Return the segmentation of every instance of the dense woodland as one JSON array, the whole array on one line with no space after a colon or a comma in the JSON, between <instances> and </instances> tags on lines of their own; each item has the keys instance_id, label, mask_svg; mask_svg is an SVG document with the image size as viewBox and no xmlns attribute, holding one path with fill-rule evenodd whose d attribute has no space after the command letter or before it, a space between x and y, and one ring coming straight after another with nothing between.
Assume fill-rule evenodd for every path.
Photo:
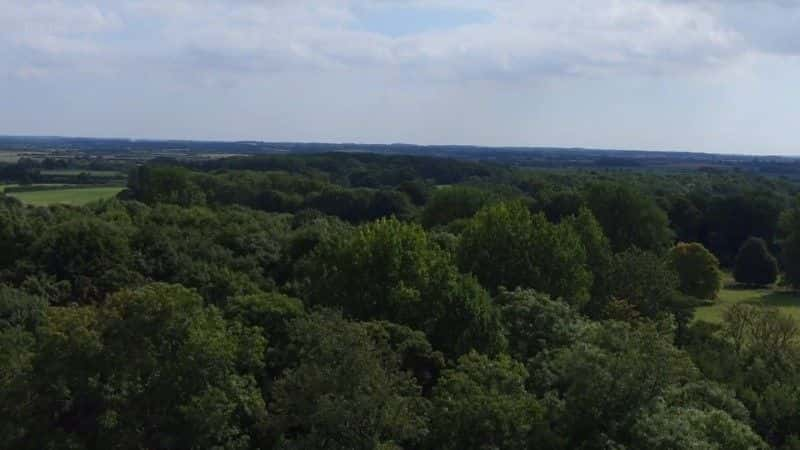
<instances>
[{"instance_id":1,"label":"dense woodland","mask_svg":"<svg viewBox=\"0 0 800 450\"><path fill-rule=\"evenodd\" d=\"M800 328L794 319L772 309L741 305L731 308L720 325L692 320L695 307L715 300L725 270L743 284L800 287L800 185L790 180L724 170L643 171L616 169L531 169L491 163L367 153L331 153L196 160L155 159L131 169L127 188L118 198L81 207L32 208L3 195L0 204L0 449L701 449L800 449Z\"/></svg>"}]
</instances>

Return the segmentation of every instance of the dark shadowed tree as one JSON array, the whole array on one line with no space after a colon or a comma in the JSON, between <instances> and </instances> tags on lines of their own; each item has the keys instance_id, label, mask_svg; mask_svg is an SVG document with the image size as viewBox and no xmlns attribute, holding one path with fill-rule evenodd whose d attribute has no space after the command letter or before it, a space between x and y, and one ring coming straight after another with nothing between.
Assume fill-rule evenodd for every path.
<instances>
[{"instance_id":1,"label":"dark shadowed tree","mask_svg":"<svg viewBox=\"0 0 800 450\"><path fill-rule=\"evenodd\" d=\"M400 369L398 357L384 341L375 341L368 327L361 323L351 322L332 312L321 312L295 321L292 325L291 340L298 352L296 365L288 369L272 388L272 402L269 407L273 415L273 425L279 434L278 448L295 449L322 448L338 450L400 449L420 440L427 429L427 402L422 398L411 374Z\"/></svg>"},{"instance_id":2,"label":"dark shadowed tree","mask_svg":"<svg viewBox=\"0 0 800 450\"><path fill-rule=\"evenodd\" d=\"M666 251L672 242L673 236L666 213L652 200L628 185L607 182L593 185L585 192L586 203L602 226L606 235L609 239L614 250L618 252L634 247L658 253Z\"/></svg>"},{"instance_id":3,"label":"dark shadowed tree","mask_svg":"<svg viewBox=\"0 0 800 450\"><path fill-rule=\"evenodd\" d=\"M154 284L134 290L125 290L111 296L102 307L56 308L49 310L46 324L38 330L37 354L33 361L28 385L29 400L19 412L30 415L28 432L16 448L157 448L168 449L191 448L247 449L258 445L265 432L266 412L264 402L253 375L262 370L265 341L258 329L225 320L215 307L206 307L198 294L176 285Z\"/></svg>"},{"instance_id":4,"label":"dark shadowed tree","mask_svg":"<svg viewBox=\"0 0 800 450\"><path fill-rule=\"evenodd\" d=\"M800 287L800 207L795 207L785 211L781 215L780 222L781 240L780 242L781 252L780 256L784 275L784 279L787 284L795 288Z\"/></svg>"},{"instance_id":5,"label":"dark shadowed tree","mask_svg":"<svg viewBox=\"0 0 800 450\"><path fill-rule=\"evenodd\" d=\"M734 278L737 282L754 285L767 285L775 282L779 272L777 261L769 251L764 240L760 238L751 237L743 243L738 252L735 261Z\"/></svg>"},{"instance_id":6,"label":"dark shadowed tree","mask_svg":"<svg viewBox=\"0 0 800 450\"><path fill-rule=\"evenodd\" d=\"M535 396L525 390L528 373L524 365L504 355L494 359L472 352L461 357L455 367L445 370L434 390L432 401L432 431L425 448L458 450L463 449L528 449L533 442L542 445L542 438L547 428L544 407L540 405Z\"/></svg>"},{"instance_id":7,"label":"dark shadowed tree","mask_svg":"<svg viewBox=\"0 0 800 450\"><path fill-rule=\"evenodd\" d=\"M495 197L489 192L478 188L466 186L453 186L434 190L421 215L421 223L428 228L441 225L446 225L456 220L470 218Z\"/></svg>"},{"instance_id":8,"label":"dark shadowed tree","mask_svg":"<svg viewBox=\"0 0 800 450\"><path fill-rule=\"evenodd\" d=\"M636 308L639 313L646 317L655 317L659 312L670 311L674 307L680 281L676 273L663 258L655 254L637 249L636 248L614 255L609 273L607 284L611 298L625 301Z\"/></svg>"},{"instance_id":9,"label":"dark shadowed tree","mask_svg":"<svg viewBox=\"0 0 800 450\"><path fill-rule=\"evenodd\" d=\"M128 286L142 279L130 266L132 256L128 235L124 229L102 220L93 217L65 221L46 230L33 245L32 250L35 259L43 270L61 280L70 281L76 299L85 300L95 300L116 289Z\"/></svg>"}]
</instances>

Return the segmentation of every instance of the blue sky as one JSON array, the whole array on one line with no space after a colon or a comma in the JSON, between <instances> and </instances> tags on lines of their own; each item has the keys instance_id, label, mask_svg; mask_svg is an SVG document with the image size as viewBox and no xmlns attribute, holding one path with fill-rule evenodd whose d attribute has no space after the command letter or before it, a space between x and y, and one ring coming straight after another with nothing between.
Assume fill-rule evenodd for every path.
<instances>
[{"instance_id":1,"label":"blue sky","mask_svg":"<svg viewBox=\"0 0 800 450\"><path fill-rule=\"evenodd\" d=\"M567 146L800 155L795 128L800 109L800 2L775 0L175 0L0 0L0 121L0 134L28 134L207 139L390 143Z\"/></svg>"}]
</instances>

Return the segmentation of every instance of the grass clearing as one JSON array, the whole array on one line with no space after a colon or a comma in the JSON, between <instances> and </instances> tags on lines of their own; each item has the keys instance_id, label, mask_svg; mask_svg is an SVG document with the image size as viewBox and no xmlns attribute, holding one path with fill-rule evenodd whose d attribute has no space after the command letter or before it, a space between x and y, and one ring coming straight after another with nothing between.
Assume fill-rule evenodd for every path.
<instances>
[{"instance_id":1,"label":"grass clearing","mask_svg":"<svg viewBox=\"0 0 800 450\"><path fill-rule=\"evenodd\" d=\"M735 304L742 303L770 307L775 307L800 321L800 293L779 288L750 288L737 285L727 275L718 299L714 301L713 305L698 307L695 311L694 319L717 323L722 321L726 309Z\"/></svg>"},{"instance_id":2,"label":"grass clearing","mask_svg":"<svg viewBox=\"0 0 800 450\"><path fill-rule=\"evenodd\" d=\"M124 189L124 187L118 186L105 186L101 187L72 188L10 193L9 195L17 198L24 203L36 206L47 206L57 204L84 205L99 200L110 198L114 196Z\"/></svg>"},{"instance_id":3,"label":"grass clearing","mask_svg":"<svg viewBox=\"0 0 800 450\"><path fill-rule=\"evenodd\" d=\"M73 185L54 183L38 183L36 184L21 185L19 184L12 184L0 185L0 192L4 192L8 188L19 188L23 187L25 188L32 187L30 188L44 187L63 186L65 189Z\"/></svg>"}]
</instances>

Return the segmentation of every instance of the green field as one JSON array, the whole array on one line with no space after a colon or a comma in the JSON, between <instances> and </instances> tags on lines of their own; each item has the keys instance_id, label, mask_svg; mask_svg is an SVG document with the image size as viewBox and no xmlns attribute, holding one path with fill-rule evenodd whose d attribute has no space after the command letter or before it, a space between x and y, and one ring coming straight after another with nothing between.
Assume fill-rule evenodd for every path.
<instances>
[{"instance_id":1,"label":"green field","mask_svg":"<svg viewBox=\"0 0 800 450\"><path fill-rule=\"evenodd\" d=\"M94 201L111 198L124 189L123 187L105 187L72 188L48 190L24 192L15 192L7 195L15 197L27 204L38 206L45 206L57 204L83 205Z\"/></svg>"},{"instance_id":2,"label":"green field","mask_svg":"<svg viewBox=\"0 0 800 450\"><path fill-rule=\"evenodd\" d=\"M25 188L35 188L45 186L49 187L52 186L64 186L65 188L72 185L59 184L57 183L38 183L36 184L24 185ZM5 185L0 185L0 192L4 192L8 188L18 188L23 187L23 185L15 184L7 184Z\"/></svg>"},{"instance_id":3,"label":"green field","mask_svg":"<svg viewBox=\"0 0 800 450\"><path fill-rule=\"evenodd\" d=\"M32 157L37 159L46 157L50 155L50 152L46 151L34 151L36 150L26 151L12 150L2 149L0 152L0 162L7 163L15 163L22 157L26 157L30 158Z\"/></svg>"},{"instance_id":4,"label":"green field","mask_svg":"<svg viewBox=\"0 0 800 450\"><path fill-rule=\"evenodd\" d=\"M713 322L721 322L726 309L734 304L741 303L774 307L800 320L800 293L776 288L751 289L737 286L730 280L726 280L726 283L718 298L713 305L700 307L695 310L695 319Z\"/></svg>"},{"instance_id":5,"label":"green field","mask_svg":"<svg viewBox=\"0 0 800 450\"><path fill-rule=\"evenodd\" d=\"M41 171L41 174L47 176L78 176L84 173L93 177L102 177L107 178L122 177L126 176L123 173L115 171L95 170L66 169L64 170L45 170Z\"/></svg>"}]
</instances>

